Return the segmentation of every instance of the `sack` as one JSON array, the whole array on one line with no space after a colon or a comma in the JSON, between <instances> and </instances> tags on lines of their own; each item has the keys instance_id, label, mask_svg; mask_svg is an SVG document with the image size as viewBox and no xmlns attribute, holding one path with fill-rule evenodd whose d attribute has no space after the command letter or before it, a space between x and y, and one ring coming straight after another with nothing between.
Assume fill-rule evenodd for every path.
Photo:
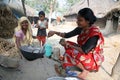
<instances>
[{"instance_id":1,"label":"sack","mask_svg":"<svg viewBox=\"0 0 120 80\"><path fill-rule=\"evenodd\" d=\"M21 46L20 50L24 58L30 61L32 61L39 58L43 58L44 57L43 54L44 56L44 51L39 50L41 49L35 48L33 46L33 48L30 46Z\"/></svg>"},{"instance_id":2,"label":"sack","mask_svg":"<svg viewBox=\"0 0 120 80\"><path fill-rule=\"evenodd\" d=\"M32 36L35 37L36 37L38 32L38 28L33 27L32 30Z\"/></svg>"},{"instance_id":3,"label":"sack","mask_svg":"<svg viewBox=\"0 0 120 80\"><path fill-rule=\"evenodd\" d=\"M52 45L50 43L46 43L44 47L45 47L45 55L46 57L50 57L52 53Z\"/></svg>"},{"instance_id":4,"label":"sack","mask_svg":"<svg viewBox=\"0 0 120 80\"><path fill-rule=\"evenodd\" d=\"M45 44L44 45L45 55L46 57L50 57L52 54L52 46L49 40L48 39L47 37Z\"/></svg>"}]
</instances>

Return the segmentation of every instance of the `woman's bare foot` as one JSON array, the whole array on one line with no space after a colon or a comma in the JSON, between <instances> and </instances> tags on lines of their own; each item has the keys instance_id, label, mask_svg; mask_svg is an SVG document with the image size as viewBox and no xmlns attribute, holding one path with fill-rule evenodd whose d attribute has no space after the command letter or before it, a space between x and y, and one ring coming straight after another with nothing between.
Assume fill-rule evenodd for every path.
<instances>
[{"instance_id":1,"label":"woman's bare foot","mask_svg":"<svg viewBox=\"0 0 120 80\"><path fill-rule=\"evenodd\" d=\"M87 76L89 72L90 71L84 70L78 75L78 79L79 77L80 79L85 80L85 79Z\"/></svg>"}]
</instances>

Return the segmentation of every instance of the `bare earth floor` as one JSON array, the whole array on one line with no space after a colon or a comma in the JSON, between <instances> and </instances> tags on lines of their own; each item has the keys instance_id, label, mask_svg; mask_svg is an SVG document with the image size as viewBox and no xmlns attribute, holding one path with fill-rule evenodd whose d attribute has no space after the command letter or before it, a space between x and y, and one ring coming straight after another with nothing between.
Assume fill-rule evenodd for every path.
<instances>
[{"instance_id":1,"label":"bare earth floor","mask_svg":"<svg viewBox=\"0 0 120 80\"><path fill-rule=\"evenodd\" d=\"M0 80L45 80L50 77L57 76L57 75L54 69L54 64L58 62L56 62L50 59L45 57L46 58L39 59L32 61L28 61L23 58L20 62L20 65L18 69L6 69L2 67L0 67ZM99 72L94 73L96 72L89 73L88 78L87 76L87 80L115 80L111 78L109 74L111 74L111 72L112 68L115 63L120 51L120 34L113 34L113 35L106 37L105 38L105 43L104 50L105 60L100 69ZM67 25L58 25L60 26L49 27L49 28L48 32L50 30L54 30L64 32L68 32L75 28L76 27L71 27L74 25L70 24L71 25L65 24ZM53 46L53 48L57 46L58 48L59 46L61 54L65 53L64 52L64 49L60 46L58 42L59 42L59 38L60 40L61 38L55 35L52 37L47 39L47 42L50 42ZM76 37L72 37L74 38L67 39L70 40L76 42ZM36 38L34 41L37 42Z\"/></svg>"}]
</instances>

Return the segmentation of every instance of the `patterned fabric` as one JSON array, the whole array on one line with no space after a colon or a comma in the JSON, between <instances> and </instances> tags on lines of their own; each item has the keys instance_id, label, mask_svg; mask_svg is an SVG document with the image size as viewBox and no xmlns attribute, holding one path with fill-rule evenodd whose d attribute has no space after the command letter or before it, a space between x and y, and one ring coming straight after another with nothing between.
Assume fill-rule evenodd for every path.
<instances>
[{"instance_id":1,"label":"patterned fabric","mask_svg":"<svg viewBox=\"0 0 120 80\"><path fill-rule=\"evenodd\" d=\"M102 55L103 51L103 47L102 49L104 43L104 39L101 33L97 27L93 26L88 29L86 30L83 30L79 36L78 35L77 41L79 45L80 46L84 45L88 39L94 36L99 36L99 39L95 48L93 49L87 54L80 53L80 52L72 48L65 48L66 50L64 55L65 59L64 57L63 67L65 68L69 66L74 66L80 63L84 66L84 68L90 71L98 71L99 68L101 64L104 60L104 56ZM75 43L68 41L66 42L70 43L68 44L75 45Z\"/></svg>"}]
</instances>

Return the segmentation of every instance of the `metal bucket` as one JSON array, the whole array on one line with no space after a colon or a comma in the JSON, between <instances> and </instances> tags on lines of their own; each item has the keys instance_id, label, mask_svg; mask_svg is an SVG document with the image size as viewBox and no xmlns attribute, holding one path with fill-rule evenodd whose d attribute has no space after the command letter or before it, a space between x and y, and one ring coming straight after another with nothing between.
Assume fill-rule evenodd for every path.
<instances>
[{"instance_id":1,"label":"metal bucket","mask_svg":"<svg viewBox=\"0 0 120 80\"><path fill-rule=\"evenodd\" d=\"M21 46L20 50L24 58L30 61L40 58L43 58L44 53L41 53L40 49L36 48L32 48L32 46L30 49L30 46Z\"/></svg>"}]
</instances>

